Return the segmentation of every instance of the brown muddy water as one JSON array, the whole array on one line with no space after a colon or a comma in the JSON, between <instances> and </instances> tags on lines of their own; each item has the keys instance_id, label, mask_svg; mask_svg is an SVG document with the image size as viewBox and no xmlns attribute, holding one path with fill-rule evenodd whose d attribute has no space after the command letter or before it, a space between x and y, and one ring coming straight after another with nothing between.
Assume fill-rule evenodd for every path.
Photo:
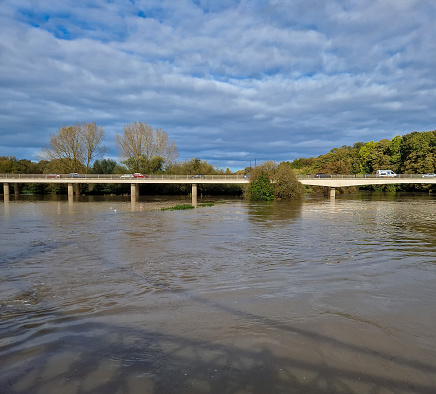
<instances>
[{"instance_id":1,"label":"brown muddy water","mask_svg":"<svg viewBox=\"0 0 436 394\"><path fill-rule=\"evenodd\" d=\"M426 393L436 393L436 196L408 195L359 194L330 200L310 196L300 203L279 202L264 204L235 199L223 204L186 211L161 211L156 208L182 202L177 200L145 199L132 205L129 198L84 198L73 203L57 198L20 197L0 202L0 393Z\"/></svg>"}]
</instances>

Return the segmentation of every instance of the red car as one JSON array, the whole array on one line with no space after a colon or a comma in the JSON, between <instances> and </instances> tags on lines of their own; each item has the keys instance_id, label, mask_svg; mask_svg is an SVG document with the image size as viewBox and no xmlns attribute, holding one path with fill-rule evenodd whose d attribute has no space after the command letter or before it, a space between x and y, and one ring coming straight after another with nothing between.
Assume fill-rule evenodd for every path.
<instances>
[{"instance_id":1,"label":"red car","mask_svg":"<svg viewBox=\"0 0 436 394\"><path fill-rule=\"evenodd\" d=\"M144 175L140 173L135 173L132 175L136 178L147 178L147 175Z\"/></svg>"},{"instance_id":2,"label":"red car","mask_svg":"<svg viewBox=\"0 0 436 394\"><path fill-rule=\"evenodd\" d=\"M60 178L60 174L50 173L51 174L47 174L46 177L47 178Z\"/></svg>"}]
</instances>

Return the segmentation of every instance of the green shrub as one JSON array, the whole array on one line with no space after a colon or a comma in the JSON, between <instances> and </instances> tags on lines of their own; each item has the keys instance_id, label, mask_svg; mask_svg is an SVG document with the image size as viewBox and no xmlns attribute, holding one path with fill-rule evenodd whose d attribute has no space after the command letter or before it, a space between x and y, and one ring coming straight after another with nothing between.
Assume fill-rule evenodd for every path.
<instances>
[{"instance_id":1,"label":"green shrub","mask_svg":"<svg viewBox=\"0 0 436 394\"><path fill-rule=\"evenodd\" d=\"M262 174L251 182L248 188L248 195L251 200L270 201L274 200L274 186L266 174Z\"/></svg>"}]
</instances>

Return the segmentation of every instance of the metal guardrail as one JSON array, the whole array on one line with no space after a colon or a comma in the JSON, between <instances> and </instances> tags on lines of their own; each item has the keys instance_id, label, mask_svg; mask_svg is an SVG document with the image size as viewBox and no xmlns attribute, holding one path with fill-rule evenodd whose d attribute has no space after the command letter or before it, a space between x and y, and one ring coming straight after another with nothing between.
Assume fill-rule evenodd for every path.
<instances>
[{"instance_id":1,"label":"metal guardrail","mask_svg":"<svg viewBox=\"0 0 436 394\"><path fill-rule=\"evenodd\" d=\"M430 178L435 177L436 179L436 174L396 174L396 176L378 176L375 174L352 174L348 175L338 174L326 174L322 176L317 176L314 174L308 174L304 175L300 174L296 176L299 179L386 179L384 178L393 179L416 179L429 177Z\"/></svg>"},{"instance_id":2,"label":"metal guardrail","mask_svg":"<svg viewBox=\"0 0 436 394\"><path fill-rule=\"evenodd\" d=\"M67 174L56 174L56 177L48 174L17 174L5 173L0 175L0 179L82 179L108 179L112 180L121 179L157 179L180 180L200 179L219 180L230 179L234 180L239 179L247 179L242 175L169 175L148 175L143 178L122 178L122 174L80 174L80 177L72 177ZM299 179L361 179L376 179L391 178L406 179L429 178L436 177L436 174L398 174L394 177L378 176L375 174L326 174L322 176L318 176L314 174L300 174L296 176Z\"/></svg>"},{"instance_id":3,"label":"metal guardrail","mask_svg":"<svg viewBox=\"0 0 436 394\"><path fill-rule=\"evenodd\" d=\"M240 179L244 179L244 175L205 175L200 177L195 175L148 175L143 178L139 177L127 178L121 178L123 174L80 174L80 177L72 177L67 174L56 174L60 176L51 176L48 174L13 174L7 173L5 174L0 174L1 179L73 179L108 179L112 180L121 179L157 179L180 180L203 179L207 179L212 180L214 179L219 180L232 179L230 180Z\"/></svg>"}]
</instances>

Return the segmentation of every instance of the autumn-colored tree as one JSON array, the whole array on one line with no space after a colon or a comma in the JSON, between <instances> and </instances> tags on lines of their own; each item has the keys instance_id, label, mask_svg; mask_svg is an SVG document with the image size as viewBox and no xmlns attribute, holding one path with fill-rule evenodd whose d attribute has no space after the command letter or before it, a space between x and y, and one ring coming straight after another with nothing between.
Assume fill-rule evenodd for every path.
<instances>
[{"instance_id":1,"label":"autumn-colored tree","mask_svg":"<svg viewBox=\"0 0 436 394\"><path fill-rule=\"evenodd\" d=\"M250 199L270 201L277 198L278 199L301 198L304 192L304 187L297 179L288 162L283 162L278 165L273 161L268 161L258 166L254 167L250 173L250 185L246 188L245 193Z\"/></svg>"},{"instance_id":2,"label":"autumn-colored tree","mask_svg":"<svg viewBox=\"0 0 436 394\"><path fill-rule=\"evenodd\" d=\"M423 132L419 133L417 131L404 135L402 141L402 161L401 170L405 173L431 173L435 172L436 166L436 131Z\"/></svg>"},{"instance_id":3,"label":"autumn-colored tree","mask_svg":"<svg viewBox=\"0 0 436 394\"><path fill-rule=\"evenodd\" d=\"M49 147L44 148L40 154L43 160L55 161L56 165L56 169L51 169L57 172L67 173L70 172L83 172L87 173L90 167L91 161L105 152L105 148L101 145L104 134L104 129L93 122L91 123L84 123L80 124L76 123L71 126L64 126L56 131L58 133L50 135Z\"/></svg>"},{"instance_id":4,"label":"autumn-colored tree","mask_svg":"<svg viewBox=\"0 0 436 394\"><path fill-rule=\"evenodd\" d=\"M174 163L170 166L167 167L166 172L170 174L193 175L197 174L208 175L214 175L223 174L224 171L215 167L211 164L204 160L197 158L191 158L191 159L183 161L179 163Z\"/></svg>"},{"instance_id":5,"label":"autumn-colored tree","mask_svg":"<svg viewBox=\"0 0 436 394\"><path fill-rule=\"evenodd\" d=\"M274 189L274 194L275 198L280 199L294 199L301 198L304 193L304 187L297 179L289 164L285 162L280 163L272 174L271 177L273 181Z\"/></svg>"},{"instance_id":6,"label":"autumn-colored tree","mask_svg":"<svg viewBox=\"0 0 436 394\"><path fill-rule=\"evenodd\" d=\"M128 162L133 171L139 171L141 166L141 161L147 160L150 161L158 157L162 159L167 166L174 162L178 155L178 150L175 142L170 140L167 133L161 129L154 129L144 122L133 122L135 123L125 125L123 129L123 134L116 134L115 138L115 142L121 157Z\"/></svg>"}]
</instances>

